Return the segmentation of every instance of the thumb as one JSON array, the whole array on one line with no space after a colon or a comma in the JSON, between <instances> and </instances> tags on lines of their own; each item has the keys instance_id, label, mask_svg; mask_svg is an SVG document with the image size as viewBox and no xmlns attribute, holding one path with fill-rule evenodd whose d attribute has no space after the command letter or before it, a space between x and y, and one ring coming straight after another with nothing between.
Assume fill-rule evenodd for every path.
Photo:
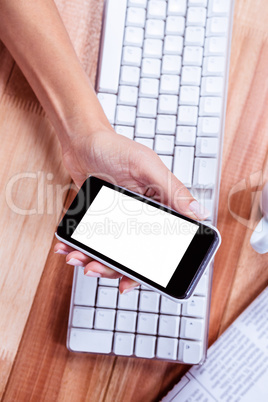
<instances>
[{"instance_id":1,"label":"thumb","mask_svg":"<svg viewBox=\"0 0 268 402\"><path fill-rule=\"evenodd\" d=\"M181 213L194 219L202 220L207 218L210 214L210 212L202 207L185 186L165 165L158 156L154 160L153 164L151 159L150 167L146 167L145 172L147 186L150 188L150 192L154 191L155 195L154 198L158 201Z\"/></svg>"}]
</instances>

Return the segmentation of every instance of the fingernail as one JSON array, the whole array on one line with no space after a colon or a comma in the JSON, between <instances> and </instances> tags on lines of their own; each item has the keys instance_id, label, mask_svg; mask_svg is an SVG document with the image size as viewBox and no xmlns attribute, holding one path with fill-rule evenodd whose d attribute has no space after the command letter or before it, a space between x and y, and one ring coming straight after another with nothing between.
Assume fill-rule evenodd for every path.
<instances>
[{"instance_id":1,"label":"fingernail","mask_svg":"<svg viewBox=\"0 0 268 402\"><path fill-rule=\"evenodd\" d=\"M196 200L193 200L189 205L189 209L195 214L198 219L205 219L209 217L210 215L210 211L203 206L199 204Z\"/></svg>"},{"instance_id":2,"label":"fingernail","mask_svg":"<svg viewBox=\"0 0 268 402\"><path fill-rule=\"evenodd\" d=\"M87 276L92 277L101 277L101 274L97 272L92 271L88 271L84 274Z\"/></svg>"},{"instance_id":3,"label":"fingernail","mask_svg":"<svg viewBox=\"0 0 268 402\"><path fill-rule=\"evenodd\" d=\"M124 294L125 294L133 290L140 285L137 285L126 289L121 293Z\"/></svg>"},{"instance_id":4,"label":"fingernail","mask_svg":"<svg viewBox=\"0 0 268 402\"><path fill-rule=\"evenodd\" d=\"M58 249L58 250L54 252L58 254L67 255L68 253L68 252L61 249Z\"/></svg>"},{"instance_id":5,"label":"fingernail","mask_svg":"<svg viewBox=\"0 0 268 402\"><path fill-rule=\"evenodd\" d=\"M73 258L69 259L71 260L66 261L67 263L67 264L75 266L79 266L84 267L84 263L81 261L77 259Z\"/></svg>"}]
</instances>

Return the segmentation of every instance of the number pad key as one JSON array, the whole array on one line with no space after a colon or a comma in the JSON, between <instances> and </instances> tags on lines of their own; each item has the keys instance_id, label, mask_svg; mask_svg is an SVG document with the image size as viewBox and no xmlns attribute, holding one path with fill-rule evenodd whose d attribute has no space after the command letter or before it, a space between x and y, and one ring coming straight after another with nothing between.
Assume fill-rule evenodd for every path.
<instances>
[{"instance_id":1,"label":"number pad key","mask_svg":"<svg viewBox=\"0 0 268 402\"><path fill-rule=\"evenodd\" d=\"M158 312L159 306L159 300L160 296L159 294L155 292L145 291L141 291L140 294L140 300L139 309L140 311L153 312Z\"/></svg>"},{"instance_id":2,"label":"number pad key","mask_svg":"<svg viewBox=\"0 0 268 402\"><path fill-rule=\"evenodd\" d=\"M152 336L138 335L136 337L136 342L135 353L137 357L152 358L155 356L155 349L156 337Z\"/></svg>"},{"instance_id":3,"label":"number pad key","mask_svg":"<svg viewBox=\"0 0 268 402\"><path fill-rule=\"evenodd\" d=\"M188 301L189 302L183 303L182 310L182 315L186 316L197 317L201 317L201 318L205 317L206 305L206 298L202 297L194 296Z\"/></svg>"},{"instance_id":4,"label":"number pad key","mask_svg":"<svg viewBox=\"0 0 268 402\"><path fill-rule=\"evenodd\" d=\"M101 285L98 289L97 301L97 305L98 307L115 308L116 306L118 290L117 288L109 287L101 287Z\"/></svg>"},{"instance_id":5,"label":"number pad key","mask_svg":"<svg viewBox=\"0 0 268 402\"><path fill-rule=\"evenodd\" d=\"M115 310L109 309L96 309L95 316L95 324L94 326L96 329L113 330L114 326L115 314Z\"/></svg>"},{"instance_id":6,"label":"number pad key","mask_svg":"<svg viewBox=\"0 0 268 402\"><path fill-rule=\"evenodd\" d=\"M116 329L117 331L130 332L135 332L136 325L136 321L137 313L133 311L124 311L118 310L117 313L116 325Z\"/></svg>"},{"instance_id":7,"label":"number pad key","mask_svg":"<svg viewBox=\"0 0 268 402\"><path fill-rule=\"evenodd\" d=\"M150 334L155 335L157 330L158 315L154 314L146 313L139 313L138 319L137 330L138 333Z\"/></svg>"},{"instance_id":8,"label":"number pad key","mask_svg":"<svg viewBox=\"0 0 268 402\"><path fill-rule=\"evenodd\" d=\"M161 305L160 312L164 314L169 314L180 315L181 311L181 303L179 303L175 302L164 296L161 296Z\"/></svg>"},{"instance_id":9,"label":"number pad key","mask_svg":"<svg viewBox=\"0 0 268 402\"><path fill-rule=\"evenodd\" d=\"M169 359L176 360L178 340L176 339L160 337L158 338L157 347L157 353L156 353L158 358Z\"/></svg>"},{"instance_id":10,"label":"number pad key","mask_svg":"<svg viewBox=\"0 0 268 402\"><path fill-rule=\"evenodd\" d=\"M174 337L178 337L179 329L180 319L178 316L160 315L159 322L159 335Z\"/></svg>"},{"instance_id":11,"label":"number pad key","mask_svg":"<svg viewBox=\"0 0 268 402\"><path fill-rule=\"evenodd\" d=\"M200 319L198 319L182 317L181 322L180 337L183 338L196 340L200 340L201 341L204 335L204 321Z\"/></svg>"},{"instance_id":12,"label":"number pad key","mask_svg":"<svg viewBox=\"0 0 268 402\"><path fill-rule=\"evenodd\" d=\"M133 354L134 336L134 334L116 333L115 332L114 341L114 347L113 349L115 354L127 356L129 356Z\"/></svg>"},{"instance_id":13,"label":"number pad key","mask_svg":"<svg viewBox=\"0 0 268 402\"><path fill-rule=\"evenodd\" d=\"M134 290L130 292L125 294L119 294L118 303L118 308L120 309L133 310L137 310L138 300L139 292L138 290Z\"/></svg>"}]
</instances>

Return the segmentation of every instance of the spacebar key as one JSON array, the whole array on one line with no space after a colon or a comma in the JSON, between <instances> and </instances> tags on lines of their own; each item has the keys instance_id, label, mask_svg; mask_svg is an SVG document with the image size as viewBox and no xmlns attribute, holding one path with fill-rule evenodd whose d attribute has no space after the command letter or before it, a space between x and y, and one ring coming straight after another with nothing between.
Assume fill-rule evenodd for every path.
<instances>
[{"instance_id":1,"label":"spacebar key","mask_svg":"<svg viewBox=\"0 0 268 402\"><path fill-rule=\"evenodd\" d=\"M102 92L114 93L115 95L118 91L121 58L123 43L125 19L127 0L108 0L105 9L105 16L102 29L102 38L99 69L97 91Z\"/></svg>"},{"instance_id":2,"label":"spacebar key","mask_svg":"<svg viewBox=\"0 0 268 402\"><path fill-rule=\"evenodd\" d=\"M98 353L110 353L112 346L113 332L109 331L86 330L82 329L72 328L70 331L69 347L72 351L76 351Z\"/></svg>"}]
</instances>

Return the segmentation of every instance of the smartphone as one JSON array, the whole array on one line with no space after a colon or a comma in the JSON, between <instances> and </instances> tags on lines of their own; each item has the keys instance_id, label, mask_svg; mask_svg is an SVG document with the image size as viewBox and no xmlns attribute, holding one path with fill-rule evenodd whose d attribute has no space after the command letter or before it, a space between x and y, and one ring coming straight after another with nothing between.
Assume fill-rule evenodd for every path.
<instances>
[{"instance_id":1,"label":"smartphone","mask_svg":"<svg viewBox=\"0 0 268 402\"><path fill-rule=\"evenodd\" d=\"M57 229L56 236L59 240L91 257L107 266L176 301L189 298L193 292L201 276L212 259L220 244L221 240L219 233L216 228L204 224L182 215L175 211L153 200L97 178L90 176L84 183L64 216Z\"/></svg>"}]
</instances>

